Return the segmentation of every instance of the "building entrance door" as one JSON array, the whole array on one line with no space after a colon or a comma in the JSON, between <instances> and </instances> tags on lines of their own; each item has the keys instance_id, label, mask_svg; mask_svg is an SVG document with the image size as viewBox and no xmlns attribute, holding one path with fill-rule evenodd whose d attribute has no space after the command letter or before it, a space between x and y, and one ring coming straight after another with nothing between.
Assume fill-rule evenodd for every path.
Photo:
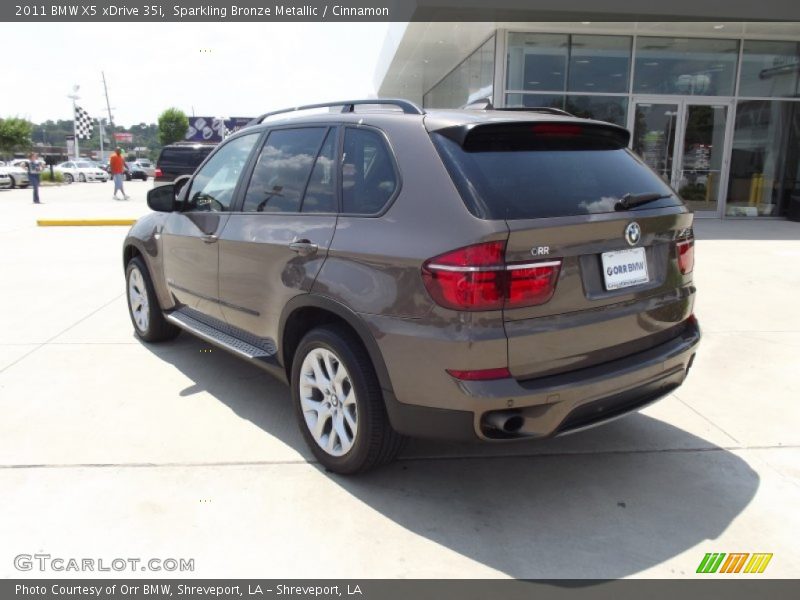
<instances>
[{"instance_id":1,"label":"building entrance door","mask_svg":"<svg viewBox=\"0 0 800 600\"><path fill-rule=\"evenodd\" d=\"M629 128L633 133L630 148L680 194L688 206L700 216L722 217L730 151L732 101L718 99L661 97L635 97L630 115Z\"/></svg>"}]
</instances>

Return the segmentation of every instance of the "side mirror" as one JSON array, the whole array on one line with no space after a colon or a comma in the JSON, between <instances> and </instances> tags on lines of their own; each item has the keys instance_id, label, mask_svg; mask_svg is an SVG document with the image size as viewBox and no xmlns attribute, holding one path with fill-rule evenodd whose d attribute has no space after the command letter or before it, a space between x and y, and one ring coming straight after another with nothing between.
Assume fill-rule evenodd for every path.
<instances>
[{"instance_id":1,"label":"side mirror","mask_svg":"<svg viewBox=\"0 0 800 600\"><path fill-rule=\"evenodd\" d=\"M174 184L170 183L162 186L156 187L148 191L147 198L147 203L149 208L154 211L161 212L172 212L175 208L175 195Z\"/></svg>"}]
</instances>

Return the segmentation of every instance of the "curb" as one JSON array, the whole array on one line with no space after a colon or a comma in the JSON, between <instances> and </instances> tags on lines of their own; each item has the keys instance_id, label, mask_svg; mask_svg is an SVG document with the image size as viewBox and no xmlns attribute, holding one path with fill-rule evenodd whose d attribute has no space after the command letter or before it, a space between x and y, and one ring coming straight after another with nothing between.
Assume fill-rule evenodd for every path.
<instances>
[{"instance_id":1,"label":"curb","mask_svg":"<svg viewBox=\"0 0 800 600\"><path fill-rule=\"evenodd\" d=\"M138 219L39 219L36 224L41 227L56 226L126 226L133 225Z\"/></svg>"}]
</instances>

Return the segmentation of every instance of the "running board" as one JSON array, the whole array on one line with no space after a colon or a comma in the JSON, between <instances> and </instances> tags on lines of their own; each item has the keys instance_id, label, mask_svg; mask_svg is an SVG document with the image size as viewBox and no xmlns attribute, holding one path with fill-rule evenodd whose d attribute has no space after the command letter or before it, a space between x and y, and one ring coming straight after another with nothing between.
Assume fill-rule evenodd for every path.
<instances>
[{"instance_id":1,"label":"running board","mask_svg":"<svg viewBox=\"0 0 800 600\"><path fill-rule=\"evenodd\" d=\"M231 333L225 331L193 316L187 309L180 309L165 315L166 319L181 328L198 337L248 359L272 363L276 363L276 352L273 344L267 344L272 347L261 347L242 339Z\"/></svg>"}]
</instances>

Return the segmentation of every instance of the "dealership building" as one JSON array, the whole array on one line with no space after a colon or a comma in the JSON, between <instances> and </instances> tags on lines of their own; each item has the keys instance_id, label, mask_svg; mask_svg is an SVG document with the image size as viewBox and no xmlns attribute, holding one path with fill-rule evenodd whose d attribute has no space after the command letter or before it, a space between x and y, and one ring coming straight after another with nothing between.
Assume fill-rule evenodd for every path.
<instances>
[{"instance_id":1,"label":"dealership building","mask_svg":"<svg viewBox=\"0 0 800 600\"><path fill-rule=\"evenodd\" d=\"M632 133L631 148L682 195L698 216L768 218L786 217L790 207L800 203L800 22L607 22L577 21L573 22L417 22L392 24L377 67L376 84L379 96L410 98L426 108L453 108L488 98L495 107L556 107L578 116L608 121L627 127Z\"/></svg>"}]
</instances>

